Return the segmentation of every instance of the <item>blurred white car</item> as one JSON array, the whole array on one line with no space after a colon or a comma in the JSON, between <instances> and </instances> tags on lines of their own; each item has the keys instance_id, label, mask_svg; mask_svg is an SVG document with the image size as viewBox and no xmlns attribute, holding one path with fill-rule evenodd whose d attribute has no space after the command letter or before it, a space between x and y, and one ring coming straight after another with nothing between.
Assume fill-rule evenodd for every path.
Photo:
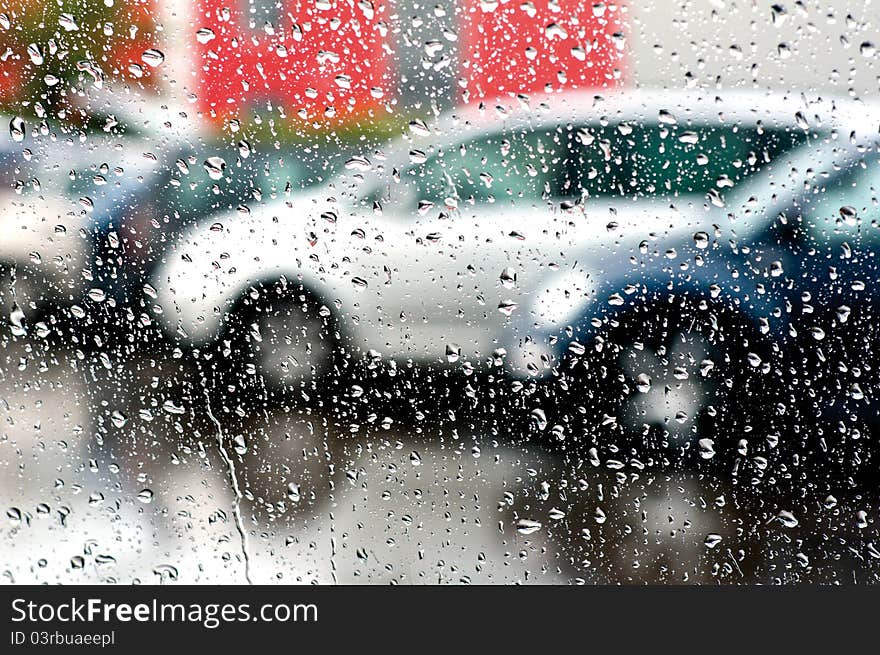
<instances>
[{"instance_id":1,"label":"blurred white car","mask_svg":"<svg viewBox=\"0 0 880 655\"><path fill-rule=\"evenodd\" d=\"M271 384L310 380L331 366L333 351L361 352L403 363L499 363L506 358L511 369L525 373L528 349L510 353L510 331L523 307L560 324L573 314L607 266L620 266L641 243L711 229L730 209L724 207L727 195L749 203L748 215L764 221L761 206L770 206L774 177L782 179L813 125L821 122L826 132L861 115L861 108L773 95L689 92L622 91L606 97L572 94L525 106L462 109L428 124L413 120L407 134L394 143L349 160L340 174L319 189L260 206L249 213L229 212L198 224L173 245L151 283L150 294L169 331L196 348L218 342L227 356L244 353ZM769 196L748 200L751 178L760 179ZM847 148L847 131L835 137ZM578 269L588 255L588 275Z\"/></svg>"}]
</instances>

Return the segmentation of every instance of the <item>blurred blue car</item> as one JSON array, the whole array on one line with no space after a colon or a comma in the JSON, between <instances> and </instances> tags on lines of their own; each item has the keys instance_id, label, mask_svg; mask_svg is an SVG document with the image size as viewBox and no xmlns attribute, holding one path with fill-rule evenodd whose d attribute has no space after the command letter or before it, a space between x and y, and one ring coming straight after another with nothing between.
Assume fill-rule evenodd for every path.
<instances>
[{"instance_id":1,"label":"blurred blue car","mask_svg":"<svg viewBox=\"0 0 880 655\"><path fill-rule=\"evenodd\" d=\"M302 184L307 172L297 153L246 147L194 131L184 132L185 121L172 130L158 109L147 117L130 115L123 130L114 119L107 131L96 129L87 135L26 122L21 142L6 137L0 145L0 175L5 185L3 206L0 212L0 264L3 306L18 308L16 322L33 322L45 317L47 310L61 308L79 318L107 304L143 303L144 285L155 264L164 256L167 241L180 229L211 214L237 207L243 212L269 198L286 193Z\"/></svg>"},{"instance_id":2,"label":"blurred blue car","mask_svg":"<svg viewBox=\"0 0 880 655\"><path fill-rule=\"evenodd\" d=\"M146 140L119 134L99 134L88 138L77 133L54 132L46 125L28 133L21 143L5 143L0 158L0 171L4 184L0 226L4 234L0 247L0 266L4 268L3 301L14 301L27 317L49 306L66 306L83 310L90 302L103 302L112 293L95 282L100 275L93 254L96 239L104 238L137 215L146 218L149 214L146 201L153 191L151 183L155 178L155 162L149 155Z\"/></svg>"},{"instance_id":3,"label":"blurred blue car","mask_svg":"<svg viewBox=\"0 0 880 655\"><path fill-rule=\"evenodd\" d=\"M595 248L556 267L513 329L506 350L521 354L512 369L518 379L542 381L533 386L539 428L550 430L562 448L576 440L597 464L603 449L633 456L663 457L670 447L687 449L704 460L718 459L759 474L785 438L811 441L799 456L870 458L869 437L875 415L876 373L880 360L873 348L880 308L877 250L880 240L880 162L874 136L877 123L866 108L865 128L850 132L818 126L804 126L803 144L771 163L745 185L725 195L710 192L703 207L693 211L670 206L665 231L647 230L637 240L620 239L597 255ZM827 428L815 428L821 418Z\"/></svg>"},{"instance_id":4,"label":"blurred blue car","mask_svg":"<svg viewBox=\"0 0 880 655\"><path fill-rule=\"evenodd\" d=\"M141 184L140 193L114 204L101 221L93 222L93 240L96 245L95 261L102 270L100 277L120 301L132 301L143 298L143 289L155 266L162 260L169 242L182 230L213 215L236 210L243 215L266 200L289 194L306 183L307 170L296 152L273 150L253 151L242 146L209 139L177 149L168 149L158 171L148 184Z\"/></svg>"}]
</instances>

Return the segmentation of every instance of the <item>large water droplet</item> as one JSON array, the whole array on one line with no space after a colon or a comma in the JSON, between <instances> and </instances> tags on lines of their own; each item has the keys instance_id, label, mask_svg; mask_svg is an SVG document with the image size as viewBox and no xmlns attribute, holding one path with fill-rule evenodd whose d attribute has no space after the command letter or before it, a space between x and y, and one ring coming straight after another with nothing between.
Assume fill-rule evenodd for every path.
<instances>
[{"instance_id":1,"label":"large water droplet","mask_svg":"<svg viewBox=\"0 0 880 655\"><path fill-rule=\"evenodd\" d=\"M709 533L704 540L704 544L707 548L712 549L721 543L722 539L721 535L714 533Z\"/></svg>"},{"instance_id":2,"label":"large water droplet","mask_svg":"<svg viewBox=\"0 0 880 655\"><path fill-rule=\"evenodd\" d=\"M528 519L522 518L517 520L516 527L517 532L524 535L529 535L539 531L543 527L540 522Z\"/></svg>"},{"instance_id":3,"label":"large water droplet","mask_svg":"<svg viewBox=\"0 0 880 655\"><path fill-rule=\"evenodd\" d=\"M797 527L799 523L795 516L789 511L785 510L782 510L777 514L777 518L782 525L787 528L793 528Z\"/></svg>"},{"instance_id":4,"label":"large water droplet","mask_svg":"<svg viewBox=\"0 0 880 655\"><path fill-rule=\"evenodd\" d=\"M10 120L9 129L11 138L16 142L21 142L25 139L26 126L25 122L21 117L15 116Z\"/></svg>"},{"instance_id":5,"label":"large water droplet","mask_svg":"<svg viewBox=\"0 0 880 655\"><path fill-rule=\"evenodd\" d=\"M27 48L27 53L33 64L40 65L44 62L44 58L42 50L36 43L30 43Z\"/></svg>"},{"instance_id":6,"label":"large water droplet","mask_svg":"<svg viewBox=\"0 0 880 655\"><path fill-rule=\"evenodd\" d=\"M203 163L204 168L212 180L218 180L222 178L226 167L226 161L220 157L212 156L205 160Z\"/></svg>"},{"instance_id":7,"label":"large water droplet","mask_svg":"<svg viewBox=\"0 0 880 655\"><path fill-rule=\"evenodd\" d=\"M58 24L66 31L76 31L80 28L77 24L73 15L69 13L61 13L58 19Z\"/></svg>"},{"instance_id":8,"label":"large water droplet","mask_svg":"<svg viewBox=\"0 0 880 655\"><path fill-rule=\"evenodd\" d=\"M160 50L151 48L146 50L142 53L141 60L145 63L152 67L157 67L163 63L165 59L164 55Z\"/></svg>"},{"instance_id":9,"label":"large water droplet","mask_svg":"<svg viewBox=\"0 0 880 655\"><path fill-rule=\"evenodd\" d=\"M207 44L216 37L214 31L209 28L203 28L197 29L196 36L197 41L201 44Z\"/></svg>"}]
</instances>

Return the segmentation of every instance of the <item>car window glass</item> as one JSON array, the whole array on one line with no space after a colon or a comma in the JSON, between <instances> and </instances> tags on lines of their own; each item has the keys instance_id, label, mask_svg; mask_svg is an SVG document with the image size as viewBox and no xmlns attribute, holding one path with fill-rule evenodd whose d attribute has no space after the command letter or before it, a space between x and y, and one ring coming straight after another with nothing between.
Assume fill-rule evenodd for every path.
<instances>
[{"instance_id":1,"label":"car window glass","mask_svg":"<svg viewBox=\"0 0 880 655\"><path fill-rule=\"evenodd\" d=\"M615 125L570 126L489 136L440 151L423 163L406 169L403 181L416 186L418 200L433 202L495 203L501 200L535 203L564 198L643 197L676 197L732 187L781 153L790 150L806 140L800 133L783 129L764 129L756 127L716 126L689 129L648 123L640 124L624 122Z\"/></svg>"},{"instance_id":2,"label":"car window glass","mask_svg":"<svg viewBox=\"0 0 880 655\"><path fill-rule=\"evenodd\" d=\"M230 154L223 158L223 175L216 181L204 173L200 162L191 163L188 157L180 157L170 178L166 211L179 214L185 220L194 220L206 215L242 207L246 208L264 201L273 199L300 188L304 184L305 172L292 155L279 153L269 157L254 157L244 158Z\"/></svg>"}]
</instances>

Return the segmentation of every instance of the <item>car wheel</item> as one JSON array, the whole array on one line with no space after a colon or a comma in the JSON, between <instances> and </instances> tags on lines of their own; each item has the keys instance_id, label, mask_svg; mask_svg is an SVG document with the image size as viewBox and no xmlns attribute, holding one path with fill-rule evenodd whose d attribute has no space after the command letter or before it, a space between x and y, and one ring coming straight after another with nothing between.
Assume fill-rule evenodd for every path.
<instances>
[{"instance_id":1,"label":"car wheel","mask_svg":"<svg viewBox=\"0 0 880 655\"><path fill-rule=\"evenodd\" d=\"M564 359L558 378L569 399L565 404L576 409L562 420L577 423L568 432L579 435L596 447L632 453L635 457L665 456L673 451L687 451L696 460L730 461L745 458L766 447L763 442L778 411L770 395L772 371L759 334L732 311L685 298L674 298L674 302L651 303L607 318L589 346L572 349L584 354Z\"/></svg>"},{"instance_id":2,"label":"car wheel","mask_svg":"<svg viewBox=\"0 0 880 655\"><path fill-rule=\"evenodd\" d=\"M257 380L270 389L311 386L332 372L337 341L329 310L303 289L278 286L249 295L231 322L224 353L236 369L241 369L245 380Z\"/></svg>"},{"instance_id":3,"label":"car wheel","mask_svg":"<svg viewBox=\"0 0 880 655\"><path fill-rule=\"evenodd\" d=\"M713 372L715 365L724 355L706 334L699 330L689 331L687 326L658 321L656 326L645 326L645 334L632 333L630 338L619 344L617 367L619 380L625 384L621 419L627 428L635 430L643 426L666 427L676 441L686 440L689 424L703 413L713 411L713 399L721 382Z\"/></svg>"}]
</instances>

